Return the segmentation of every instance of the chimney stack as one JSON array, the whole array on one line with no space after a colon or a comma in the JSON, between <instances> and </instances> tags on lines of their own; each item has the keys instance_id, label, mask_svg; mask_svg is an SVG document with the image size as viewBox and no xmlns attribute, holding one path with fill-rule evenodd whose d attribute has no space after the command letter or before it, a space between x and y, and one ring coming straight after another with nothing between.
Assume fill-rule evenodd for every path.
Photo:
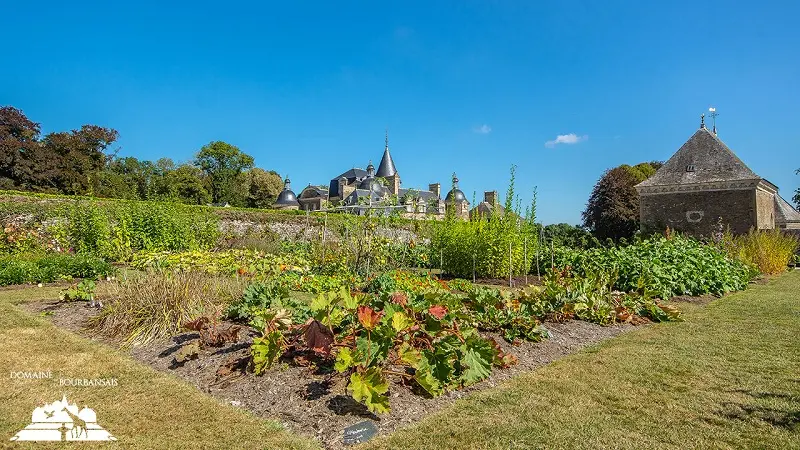
<instances>
[{"instance_id":1,"label":"chimney stack","mask_svg":"<svg viewBox=\"0 0 800 450\"><path fill-rule=\"evenodd\" d=\"M441 191L441 187L440 183L432 183L434 184L429 184L429 191L434 193L437 198L440 198Z\"/></svg>"},{"instance_id":2,"label":"chimney stack","mask_svg":"<svg viewBox=\"0 0 800 450\"><path fill-rule=\"evenodd\" d=\"M494 206L496 204L497 200L497 195L498 197L497 191L485 191L484 196L484 201L489 204Z\"/></svg>"}]
</instances>

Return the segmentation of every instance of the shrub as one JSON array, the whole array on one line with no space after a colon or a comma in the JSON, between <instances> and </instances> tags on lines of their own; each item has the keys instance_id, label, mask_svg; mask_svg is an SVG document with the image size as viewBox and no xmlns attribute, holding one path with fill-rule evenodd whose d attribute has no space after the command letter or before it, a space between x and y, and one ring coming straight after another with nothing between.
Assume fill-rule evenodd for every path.
<instances>
[{"instance_id":1,"label":"shrub","mask_svg":"<svg viewBox=\"0 0 800 450\"><path fill-rule=\"evenodd\" d=\"M232 301L241 297L244 285L234 278L220 278L197 272L149 272L145 274L117 281L107 285L103 295L106 299L105 306L100 313L89 320L88 327L98 333L109 337L121 339L123 346L147 343L153 339L166 338L179 333L186 323L209 311L221 311Z\"/></svg>"},{"instance_id":2,"label":"shrub","mask_svg":"<svg viewBox=\"0 0 800 450\"><path fill-rule=\"evenodd\" d=\"M796 236L784 233L779 230L762 231L751 229L747 235L734 236L729 232L725 233L722 241L723 247L730 256L758 269L762 274L777 274L786 270L800 244L800 239Z\"/></svg>"},{"instance_id":3,"label":"shrub","mask_svg":"<svg viewBox=\"0 0 800 450\"><path fill-rule=\"evenodd\" d=\"M66 237L74 250L79 253L86 253L121 261L127 260L137 251L177 251L209 249L214 246L219 235L217 217L210 212L177 204L158 202L129 202L119 201L112 204L93 202L78 201L72 207L66 227Z\"/></svg>"},{"instance_id":4,"label":"shrub","mask_svg":"<svg viewBox=\"0 0 800 450\"><path fill-rule=\"evenodd\" d=\"M425 273L417 273L400 270L394 270L383 273L369 281L365 289L368 292L379 294L382 293L390 293L396 291L401 291L412 294L419 293L432 289L447 288L446 283L438 280L429 274Z\"/></svg>"},{"instance_id":5,"label":"shrub","mask_svg":"<svg viewBox=\"0 0 800 450\"><path fill-rule=\"evenodd\" d=\"M441 267L444 272L460 277L471 278L474 270L478 277L506 277L510 274L519 275L529 272L530 263L534 260L533 253L538 238L535 223L536 195L534 191L533 202L523 217L518 205L519 200L514 193L515 168L512 167L510 181L503 213L496 213L489 216L474 216L468 221L459 220L449 212L445 220L434 225L431 243L432 267Z\"/></svg>"},{"instance_id":6,"label":"shrub","mask_svg":"<svg viewBox=\"0 0 800 450\"><path fill-rule=\"evenodd\" d=\"M564 248L547 249L541 256L540 265L548 268L552 263L556 269L571 268L578 276L589 277L599 273L610 273L615 280L613 288L626 292L649 292L664 299L679 295L721 294L744 289L756 272L745 264L729 256L714 245L707 245L688 237L674 235L669 238L661 237L642 241L635 244L622 247L599 248L584 250Z\"/></svg>"},{"instance_id":7,"label":"shrub","mask_svg":"<svg viewBox=\"0 0 800 450\"><path fill-rule=\"evenodd\" d=\"M258 310L268 309L285 310L289 311L297 322L304 322L310 315L310 309L305 303L294 300L289 297L289 291L279 283L266 283L256 282L247 286L242 295L228 306L226 313L227 317L234 320L244 321L248 321L254 318Z\"/></svg>"},{"instance_id":8,"label":"shrub","mask_svg":"<svg viewBox=\"0 0 800 450\"><path fill-rule=\"evenodd\" d=\"M48 283L64 279L79 278L95 279L113 274L115 270L111 265L102 259L83 255L59 254L43 255L21 255L0 257L0 286L17 284L34 283Z\"/></svg>"}]
</instances>

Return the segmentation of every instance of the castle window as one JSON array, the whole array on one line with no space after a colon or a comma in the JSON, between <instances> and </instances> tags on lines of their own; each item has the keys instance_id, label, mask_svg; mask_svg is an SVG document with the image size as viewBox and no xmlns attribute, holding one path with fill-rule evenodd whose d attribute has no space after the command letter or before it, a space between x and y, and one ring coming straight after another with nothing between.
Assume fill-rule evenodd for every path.
<instances>
[{"instance_id":1,"label":"castle window","mask_svg":"<svg viewBox=\"0 0 800 450\"><path fill-rule=\"evenodd\" d=\"M695 166L692 164L690 164L686 166L686 172L694 172L695 170Z\"/></svg>"}]
</instances>

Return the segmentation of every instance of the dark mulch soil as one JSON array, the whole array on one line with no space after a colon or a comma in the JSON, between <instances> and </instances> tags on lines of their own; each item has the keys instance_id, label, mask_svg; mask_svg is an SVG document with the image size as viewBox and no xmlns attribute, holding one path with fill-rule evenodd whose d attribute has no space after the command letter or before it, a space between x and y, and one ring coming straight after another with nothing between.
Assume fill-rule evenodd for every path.
<instances>
[{"instance_id":1,"label":"dark mulch soil","mask_svg":"<svg viewBox=\"0 0 800 450\"><path fill-rule=\"evenodd\" d=\"M524 342L513 347L498 336L490 334L505 350L518 357L519 363L511 368L494 370L490 378L470 387L435 398L429 398L413 393L411 388L394 379L390 388L391 413L379 416L369 413L364 406L354 401L346 391L346 379L309 355L298 355L294 362L284 360L263 376L258 377L246 371L247 359L252 333L243 333L238 343L219 348L204 349L198 359L189 361L181 366L175 363L175 355L182 344L197 337L196 333L185 333L170 339L135 347L129 351L134 358L161 371L179 376L213 396L265 418L277 420L293 431L317 438L326 448L342 448L343 428L365 420L375 420L382 435L414 422L475 391L495 386L519 373L532 370L578 350L631 329L633 325L601 326L581 321L570 321L565 323L545 323L551 337L539 343ZM86 320L97 311L81 303L33 302L20 306L35 314L46 313L56 325L89 337L82 327ZM102 338L92 337L111 345L115 343ZM305 366L296 364L297 359L304 362Z\"/></svg>"},{"instance_id":2,"label":"dark mulch soil","mask_svg":"<svg viewBox=\"0 0 800 450\"><path fill-rule=\"evenodd\" d=\"M527 277L523 276L515 276L511 278L511 287L523 287L531 285L542 285L541 277L534 275L528 275ZM509 278L477 278L473 281L477 284L493 286L494 287L509 287ZM442 275L441 278L445 280L451 280L457 278L449 275ZM469 282L473 280L468 277Z\"/></svg>"}]
</instances>

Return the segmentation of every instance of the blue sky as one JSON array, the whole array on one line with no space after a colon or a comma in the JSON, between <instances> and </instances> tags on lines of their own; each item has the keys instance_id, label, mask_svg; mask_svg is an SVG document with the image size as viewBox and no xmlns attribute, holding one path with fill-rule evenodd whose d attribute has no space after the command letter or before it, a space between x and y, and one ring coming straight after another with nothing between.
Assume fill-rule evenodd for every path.
<instances>
[{"instance_id":1,"label":"blue sky","mask_svg":"<svg viewBox=\"0 0 800 450\"><path fill-rule=\"evenodd\" d=\"M387 126L393 155L405 187L424 187L437 180L446 187L454 170L467 197L494 189L505 193L511 163L518 166L517 189L527 205L534 186L538 186L538 216L544 223L578 223L592 186L605 169L621 164L668 158L699 127L699 115L713 105L717 108L719 135L754 171L778 185L787 199L800 182L794 170L800 166L797 104L800 99L800 2L481 1L454 1L209 3L203 2L14 2L3 6L2 25L7 41L0 64L0 103L20 108L47 132L76 128L87 122L118 129L120 154L152 159L166 156L184 162L210 140L225 140L255 157L256 165L290 175L297 191L309 183L322 184L352 166L365 167L371 158L377 166ZM573 143L545 144L574 133Z\"/></svg>"}]
</instances>

